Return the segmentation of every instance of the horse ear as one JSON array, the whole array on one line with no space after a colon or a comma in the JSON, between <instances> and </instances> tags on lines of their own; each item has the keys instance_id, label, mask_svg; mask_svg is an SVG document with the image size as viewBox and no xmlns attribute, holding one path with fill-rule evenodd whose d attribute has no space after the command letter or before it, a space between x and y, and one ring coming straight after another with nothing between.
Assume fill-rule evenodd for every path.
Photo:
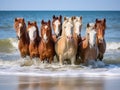
<instances>
[{"instance_id":1,"label":"horse ear","mask_svg":"<svg viewBox=\"0 0 120 90\"><path fill-rule=\"evenodd\" d=\"M25 21L23 17L22 19L23 23Z\"/></svg>"},{"instance_id":2,"label":"horse ear","mask_svg":"<svg viewBox=\"0 0 120 90\"><path fill-rule=\"evenodd\" d=\"M17 19L16 17L14 21L17 21Z\"/></svg>"},{"instance_id":3,"label":"horse ear","mask_svg":"<svg viewBox=\"0 0 120 90\"><path fill-rule=\"evenodd\" d=\"M80 16L80 20L82 20L82 16Z\"/></svg>"},{"instance_id":4,"label":"horse ear","mask_svg":"<svg viewBox=\"0 0 120 90\"><path fill-rule=\"evenodd\" d=\"M106 19L105 18L103 19L104 23L106 23Z\"/></svg>"},{"instance_id":5,"label":"horse ear","mask_svg":"<svg viewBox=\"0 0 120 90\"><path fill-rule=\"evenodd\" d=\"M34 24L37 25L37 23L38 22L34 21Z\"/></svg>"},{"instance_id":6,"label":"horse ear","mask_svg":"<svg viewBox=\"0 0 120 90\"><path fill-rule=\"evenodd\" d=\"M74 20L74 16L70 19L73 21Z\"/></svg>"},{"instance_id":7,"label":"horse ear","mask_svg":"<svg viewBox=\"0 0 120 90\"><path fill-rule=\"evenodd\" d=\"M96 23L98 20L99 19L96 19Z\"/></svg>"},{"instance_id":8,"label":"horse ear","mask_svg":"<svg viewBox=\"0 0 120 90\"><path fill-rule=\"evenodd\" d=\"M66 16L65 18L64 16L64 21L67 20Z\"/></svg>"},{"instance_id":9,"label":"horse ear","mask_svg":"<svg viewBox=\"0 0 120 90\"><path fill-rule=\"evenodd\" d=\"M90 26L88 22L87 27L88 28Z\"/></svg>"},{"instance_id":10,"label":"horse ear","mask_svg":"<svg viewBox=\"0 0 120 90\"><path fill-rule=\"evenodd\" d=\"M28 25L30 25L30 21L28 21Z\"/></svg>"},{"instance_id":11,"label":"horse ear","mask_svg":"<svg viewBox=\"0 0 120 90\"><path fill-rule=\"evenodd\" d=\"M62 20L62 15L59 16L60 20Z\"/></svg>"},{"instance_id":12,"label":"horse ear","mask_svg":"<svg viewBox=\"0 0 120 90\"><path fill-rule=\"evenodd\" d=\"M43 21L42 19L41 24L44 24L44 20Z\"/></svg>"},{"instance_id":13,"label":"horse ear","mask_svg":"<svg viewBox=\"0 0 120 90\"><path fill-rule=\"evenodd\" d=\"M49 26L51 23L50 19L48 22Z\"/></svg>"},{"instance_id":14,"label":"horse ear","mask_svg":"<svg viewBox=\"0 0 120 90\"><path fill-rule=\"evenodd\" d=\"M62 19L62 15L60 15L60 19Z\"/></svg>"},{"instance_id":15,"label":"horse ear","mask_svg":"<svg viewBox=\"0 0 120 90\"><path fill-rule=\"evenodd\" d=\"M55 15L53 15L53 19L55 19Z\"/></svg>"}]
</instances>

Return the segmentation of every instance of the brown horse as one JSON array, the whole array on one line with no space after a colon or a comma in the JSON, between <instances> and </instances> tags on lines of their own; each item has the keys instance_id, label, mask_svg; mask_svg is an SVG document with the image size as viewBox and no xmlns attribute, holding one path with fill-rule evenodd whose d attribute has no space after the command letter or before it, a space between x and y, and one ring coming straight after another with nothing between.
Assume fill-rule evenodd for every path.
<instances>
[{"instance_id":1,"label":"brown horse","mask_svg":"<svg viewBox=\"0 0 120 90\"><path fill-rule=\"evenodd\" d=\"M57 18L54 14L53 17L52 25L53 29L57 38L60 36L61 36L62 30L62 16L61 15L58 17Z\"/></svg>"},{"instance_id":2,"label":"brown horse","mask_svg":"<svg viewBox=\"0 0 120 90\"><path fill-rule=\"evenodd\" d=\"M25 22L23 18L15 18L14 25L14 29L15 27L16 32L19 42L18 41L18 46L20 53L21 57L27 57L25 56L29 55L29 37L27 33L26 26Z\"/></svg>"},{"instance_id":3,"label":"brown horse","mask_svg":"<svg viewBox=\"0 0 120 90\"><path fill-rule=\"evenodd\" d=\"M97 60L98 52L97 37L95 28L94 23L89 23L87 24L86 35L86 39L79 44L79 53L82 60L82 63L86 63L85 64L89 61L87 60Z\"/></svg>"},{"instance_id":4,"label":"brown horse","mask_svg":"<svg viewBox=\"0 0 120 90\"><path fill-rule=\"evenodd\" d=\"M28 21L28 24L27 31L29 35L30 41L29 47L30 57L31 59L35 57L39 57L39 53L38 48L40 40L39 31L38 30L37 23L35 21L33 22Z\"/></svg>"},{"instance_id":5,"label":"brown horse","mask_svg":"<svg viewBox=\"0 0 120 90\"><path fill-rule=\"evenodd\" d=\"M102 61L104 54L106 50L106 42L104 37L105 33L106 25L106 19L100 20L96 19L95 28L97 32L97 36L98 42L97 41L98 45L99 52L98 59Z\"/></svg>"},{"instance_id":6,"label":"brown horse","mask_svg":"<svg viewBox=\"0 0 120 90\"><path fill-rule=\"evenodd\" d=\"M46 59L50 60L49 61L50 64L53 60L55 53L54 47L54 43L52 37L51 23L50 20L48 22L44 22L44 20L42 20L41 23L41 40L39 46L39 52L41 61L45 62L43 61Z\"/></svg>"}]
</instances>

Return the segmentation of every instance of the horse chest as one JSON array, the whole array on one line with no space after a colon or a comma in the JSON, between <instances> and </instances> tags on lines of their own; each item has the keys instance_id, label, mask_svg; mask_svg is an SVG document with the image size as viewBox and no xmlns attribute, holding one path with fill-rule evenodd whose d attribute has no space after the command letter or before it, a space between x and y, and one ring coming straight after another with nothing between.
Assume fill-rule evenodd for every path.
<instances>
[{"instance_id":1,"label":"horse chest","mask_svg":"<svg viewBox=\"0 0 120 90\"><path fill-rule=\"evenodd\" d=\"M70 58L74 55L74 51L73 48L68 48L70 49L67 48L65 52L64 51L63 55L65 59Z\"/></svg>"},{"instance_id":2,"label":"horse chest","mask_svg":"<svg viewBox=\"0 0 120 90\"><path fill-rule=\"evenodd\" d=\"M98 54L98 48L96 47L92 48L89 48L88 52L87 53L87 59L91 60L95 60L97 58Z\"/></svg>"}]
</instances>

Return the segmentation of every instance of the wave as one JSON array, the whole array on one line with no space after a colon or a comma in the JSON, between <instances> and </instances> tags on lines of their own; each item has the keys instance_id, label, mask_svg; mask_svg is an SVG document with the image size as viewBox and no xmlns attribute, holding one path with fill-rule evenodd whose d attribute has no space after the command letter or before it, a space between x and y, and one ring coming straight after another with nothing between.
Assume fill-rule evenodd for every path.
<instances>
[{"instance_id":1,"label":"wave","mask_svg":"<svg viewBox=\"0 0 120 90\"><path fill-rule=\"evenodd\" d=\"M93 68L80 65L73 66L69 65L58 66L60 65L56 64L55 63L50 65L51 64L42 64L44 63L37 65L27 66L21 67L19 64L21 63L17 62L4 62L4 66L0 61L0 75L19 75L34 76L45 76L60 77L82 77L80 76L87 77L104 77L108 76L106 77L111 76L109 77L114 76L120 76L120 66L111 64L107 65L102 68ZM6 64L7 63L9 64Z\"/></svg>"},{"instance_id":2,"label":"wave","mask_svg":"<svg viewBox=\"0 0 120 90\"><path fill-rule=\"evenodd\" d=\"M12 48L16 48L17 50L18 46L18 42L17 38L10 38L6 39L1 39L0 42L0 48L6 48L7 49ZM109 50L119 50L120 48L120 42L107 42L107 46L106 49Z\"/></svg>"},{"instance_id":3,"label":"wave","mask_svg":"<svg viewBox=\"0 0 120 90\"><path fill-rule=\"evenodd\" d=\"M120 47L120 42L108 42L107 45L106 49L109 50L117 50L118 49L119 51Z\"/></svg>"},{"instance_id":4,"label":"wave","mask_svg":"<svg viewBox=\"0 0 120 90\"><path fill-rule=\"evenodd\" d=\"M11 52L15 51L18 47L17 43L18 43L17 39L13 38L10 38L6 39L1 39L0 42L0 52L10 53Z\"/></svg>"}]
</instances>

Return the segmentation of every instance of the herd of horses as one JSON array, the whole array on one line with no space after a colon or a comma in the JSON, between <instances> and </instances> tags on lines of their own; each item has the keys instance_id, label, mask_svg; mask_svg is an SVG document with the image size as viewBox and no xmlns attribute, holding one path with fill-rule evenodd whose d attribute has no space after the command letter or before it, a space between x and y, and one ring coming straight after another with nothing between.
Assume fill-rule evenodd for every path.
<instances>
[{"instance_id":1,"label":"herd of horses","mask_svg":"<svg viewBox=\"0 0 120 90\"><path fill-rule=\"evenodd\" d=\"M36 21L32 22L28 21L28 24L26 25L24 18L15 18L14 22L14 26L18 40L18 46L20 53L21 57L23 57L30 56L31 60L33 58L40 58L40 60L44 62L46 60L50 63L52 63L55 55L57 59L58 60L60 65L63 65L64 60L70 60L71 64L74 65L77 59L78 60L79 58L81 64L82 63L86 63L90 60L98 60L102 61L106 48L106 44L104 36L105 35L106 23L106 19L104 19L100 20L96 19L95 23L88 23L86 26L86 33L84 37L81 36L82 22L82 16L78 17L76 16L68 17L64 17L64 19L62 22L62 17L61 15L57 17L58 16L53 15L52 19L52 23L49 19L48 22L47 22L43 20L41 22L40 31L39 29ZM52 31L53 29L54 33L53 35Z\"/></svg>"}]
</instances>

